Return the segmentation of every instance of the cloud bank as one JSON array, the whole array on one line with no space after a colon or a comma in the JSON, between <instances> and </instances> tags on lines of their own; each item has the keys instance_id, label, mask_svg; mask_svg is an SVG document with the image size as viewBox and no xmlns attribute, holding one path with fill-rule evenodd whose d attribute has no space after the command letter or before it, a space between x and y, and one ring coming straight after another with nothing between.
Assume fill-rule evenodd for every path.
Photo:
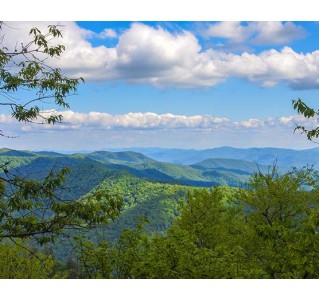
<instances>
[{"instance_id":1,"label":"cloud bank","mask_svg":"<svg viewBox=\"0 0 319 300\"><path fill-rule=\"evenodd\" d=\"M312 148L316 145L309 142L304 135L294 134L295 123L311 128L319 125L318 120L309 120L297 115L274 118L270 117L264 120L256 119L250 119L239 121L227 119L222 117L197 115L191 116L168 114L142 113L132 113L117 115L94 112L84 113L69 111L62 112L65 121L61 124L49 125L23 124L13 120L9 115L0 114L1 128L4 133L10 136L18 136L13 139L3 138L1 147L19 149L48 150L62 150L69 151L92 150L111 148L136 147L192 148L207 148L221 146L246 147L269 147L304 148Z\"/></svg>"},{"instance_id":2,"label":"cloud bank","mask_svg":"<svg viewBox=\"0 0 319 300\"><path fill-rule=\"evenodd\" d=\"M243 44L243 43L255 45L282 45L304 37L306 34L305 30L301 27L291 22L265 21L248 22L245 25L241 22L224 21L209 25L207 29L203 33L204 36L209 37L217 37L227 39L229 44Z\"/></svg>"},{"instance_id":3,"label":"cloud bank","mask_svg":"<svg viewBox=\"0 0 319 300\"><path fill-rule=\"evenodd\" d=\"M0 121L2 125L9 125L14 126L18 130L26 131L49 130L51 131L63 129L68 129L95 128L101 130L121 129L136 130L169 130L173 129L180 130L188 129L207 130L227 130L271 128L293 128L298 124L308 127L312 127L319 126L319 121L315 119L307 119L300 115L285 116L277 118L270 117L266 120L262 120L254 118L240 121L231 120L227 118L208 115L194 115L190 116L170 114L159 114L151 112L141 113L143 112L132 112L125 114L116 115L99 112L91 112L85 113L69 110L58 113L63 115L63 121L54 125L48 125L28 123L19 123L13 119L10 115L0 114ZM52 110L43 113L43 114L56 112Z\"/></svg>"},{"instance_id":4,"label":"cloud bank","mask_svg":"<svg viewBox=\"0 0 319 300\"><path fill-rule=\"evenodd\" d=\"M66 22L63 30L64 38L60 41L67 47L64 55L58 60L51 61L55 66L63 69L68 75L76 77L82 76L87 81L110 81L121 80L132 83L150 84L156 87L199 88L212 87L232 77L240 78L265 87L271 87L281 83L287 84L294 89L307 89L319 87L319 50L306 53L299 53L287 46L283 46L282 50L269 49L257 54L245 52L239 54L223 51L217 47L203 50L197 37L192 33L186 30L173 33L160 27L154 27L139 23L134 23L120 35L110 28L106 28L103 32L98 34L102 38L117 38L117 44L113 47L100 46L94 47L89 41L94 33L79 27L75 22ZM249 41L254 44L266 45L284 45L295 39L302 37L305 33L301 27L290 22L251 22L246 25L236 22L222 22L212 25L206 32L207 36L218 37L223 37L234 43L241 43ZM20 29L6 28L8 39L3 43L18 40L27 41L27 29L35 26L44 29L48 24L43 22L37 23L29 22L7 22L11 27Z\"/></svg>"}]
</instances>

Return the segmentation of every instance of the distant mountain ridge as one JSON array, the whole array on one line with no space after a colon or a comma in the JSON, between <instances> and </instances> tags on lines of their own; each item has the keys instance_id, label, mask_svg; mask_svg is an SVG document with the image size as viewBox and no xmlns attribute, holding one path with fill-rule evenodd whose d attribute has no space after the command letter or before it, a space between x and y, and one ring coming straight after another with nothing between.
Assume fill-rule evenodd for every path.
<instances>
[{"instance_id":1,"label":"distant mountain ridge","mask_svg":"<svg viewBox=\"0 0 319 300\"><path fill-rule=\"evenodd\" d=\"M207 150L144 148L143 153L131 151L97 151L89 153L77 153L69 155L51 151L29 151L6 149L0 149L0 163L10 162L9 166L18 172L27 176L33 172L39 175L48 172L48 167L56 164L62 166L70 166L74 171L81 166L81 174L86 174L85 168L91 166L92 170L88 170L87 174L93 174L96 167L99 171L96 173L121 172L132 175L135 177L154 182L177 184L202 187L209 187L213 185L221 185L237 187L245 184L251 174L257 171L267 172L275 162L283 172L294 166L301 167L314 164L318 169L319 148L304 150L297 150L274 148L251 148L245 149L225 147L206 149ZM97 184L98 180L93 180L92 185Z\"/></svg>"},{"instance_id":2,"label":"distant mountain ridge","mask_svg":"<svg viewBox=\"0 0 319 300\"><path fill-rule=\"evenodd\" d=\"M158 161L148 157L143 154L131 151L116 152L104 151L98 151L90 153L77 153L69 155L62 155L56 152L36 152L6 149L0 150L0 163L9 163L8 166L15 173L23 176L41 179L49 173L50 169L54 166L61 168L65 166L70 167L73 174L68 182L72 181L72 188L76 193L76 197L80 197L85 180L89 180L91 185L87 186L91 188L103 177L94 175L96 174L122 172L144 180L155 182L175 184L200 187L210 187L214 185L220 186L221 185L237 187L243 185L251 174L258 170L257 164L238 160L220 159L212 159L192 165L176 164ZM263 166L261 169L266 170L268 166ZM74 176L75 173L79 176L83 175L83 178ZM71 194L67 197L73 198Z\"/></svg>"},{"instance_id":3,"label":"distant mountain ridge","mask_svg":"<svg viewBox=\"0 0 319 300\"><path fill-rule=\"evenodd\" d=\"M220 147L209 149L198 150L194 149L168 149L167 148L134 148L110 149L92 152L86 151L74 153L73 155L87 157L107 163L116 163L121 162L134 163L156 161L177 164L192 165L210 158L243 160L260 164L271 165L275 162L280 166L289 168L293 166L298 167L302 167L306 165L314 165L316 169L319 169L319 148L300 150L267 147L263 148L244 148ZM61 153L50 151L34 151L14 150L5 148L0 150L0 156L15 156L34 157L38 155L47 156L69 156L70 154Z\"/></svg>"},{"instance_id":4,"label":"distant mountain ridge","mask_svg":"<svg viewBox=\"0 0 319 300\"><path fill-rule=\"evenodd\" d=\"M6 148L2 148L1 150L0 148L0 156L7 156L24 157L29 157L36 156L37 154L31 151L23 150L14 150Z\"/></svg>"},{"instance_id":5,"label":"distant mountain ridge","mask_svg":"<svg viewBox=\"0 0 319 300\"><path fill-rule=\"evenodd\" d=\"M87 154L85 154L86 157L99 161L106 163L117 163L121 162L134 163L144 163L154 161L154 160L148 157L143 154L131 151L118 152L102 151L95 151L95 152Z\"/></svg>"},{"instance_id":6,"label":"distant mountain ridge","mask_svg":"<svg viewBox=\"0 0 319 300\"><path fill-rule=\"evenodd\" d=\"M218 170L224 170L241 171L242 174L244 174L248 175L259 170L263 172L267 172L269 167L270 166L267 166L248 161L235 159L213 158L212 158L190 165L190 166L197 169L202 169L209 170L213 169Z\"/></svg>"},{"instance_id":7,"label":"distant mountain ridge","mask_svg":"<svg viewBox=\"0 0 319 300\"><path fill-rule=\"evenodd\" d=\"M237 159L258 163L258 164L271 165L275 162L280 166L289 168L293 166L296 167L301 167L314 164L316 169L319 169L319 148L315 148L302 150L296 150L280 148L273 148L269 147L261 148L244 148L222 147L218 147L216 148L200 150L190 149L175 149L153 148L128 148L122 150L128 150L137 151L155 160L172 163L179 163L188 165L195 164L206 159L214 158Z\"/></svg>"}]
</instances>

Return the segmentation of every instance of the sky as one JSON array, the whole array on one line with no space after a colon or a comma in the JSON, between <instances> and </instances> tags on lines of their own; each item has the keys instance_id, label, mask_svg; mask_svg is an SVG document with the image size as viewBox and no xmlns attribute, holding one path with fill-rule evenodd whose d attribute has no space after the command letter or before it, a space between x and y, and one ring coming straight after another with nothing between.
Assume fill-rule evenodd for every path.
<instances>
[{"instance_id":1,"label":"sky","mask_svg":"<svg viewBox=\"0 0 319 300\"><path fill-rule=\"evenodd\" d=\"M297 123L311 128L318 125L316 120L305 120L293 110L291 100L301 98L309 105L317 107L319 92L319 22L299 21L100 21L56 21L38 22L15 21L6 23L4 44L10 47L18 41L27 42L29 29L34 26L43 30L51 23L62 25L63 38L58 41L66 46L66 50L58 60L51 60L50 64L61 69L67 76L85 78L85 83L79 86L77 95L67 98L71 109L59 109L64 118L63 123L52 126L18 123L12 120L9 109L0 106L0 118L1 130L6 134L17 138L1 138L0 147L37 150L75 151L138 147L184 148L200 149L227 146L244 148L253 147L274 147L300 149L317 147L317 144L308 141L305 136L293 131ZM22 100L30 97L26 91L18 91L15 96ZM42 104L42 110L55 110L59 108L51 104Z\"/></svg>"}]
</instances>

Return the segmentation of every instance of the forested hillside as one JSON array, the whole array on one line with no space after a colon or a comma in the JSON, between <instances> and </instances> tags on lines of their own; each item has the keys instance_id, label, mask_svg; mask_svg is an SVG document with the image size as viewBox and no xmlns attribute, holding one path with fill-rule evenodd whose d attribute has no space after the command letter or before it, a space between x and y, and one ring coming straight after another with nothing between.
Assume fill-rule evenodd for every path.
<instances>
[{"instance_id":1,"label":"forested hillside","mask_svg":"<svg viewBox=\"0 0 319 300\"><path fill-rule=\"evenodd\" d=\"M319 201L317 185L317 174L307 169L279 175L274 168L270 173L264 175L260 173L252 176L249 181L249 189L239 189L216 187L211 189L199 188L194 189L176 186L144 182L130 176L110 178L107 188L113 191L117 190L125 199L126 206L121 217L109 226L123 226L120 234L117 239L110 239L107 233L107 228L99 228L89 234L80 236L74 234L66 240L59 241L60 251L66 251L68 255L63 262L57 262L52 256L52 248L48 246L38 254L46 267L35 264L32 270L19 268L20 272L4 273L19 278L177 278L318 278L319 257L317 249L319 245L318 231ZM6 253L6 259L1 261L9 268L15 269L18 263L30 264L33 257L28 258L28 253L21 247L3 247L0 253ZM170 219L171 225L160 228L152 227L153 221L166 215ZM124 223L125 213L133 216L128 223ZM306 184L313 188L307 191L301 187ZM19 261L10 259L18 253ZM157 201L152 202L153 196Z\"/></svg>"},{"instance_id":2,"label":"forested hillside","mask_svg":"<svg viewBox=\"0 0 319 300\"><path fill-rule=\"evenodd\" d=\"M115 196L122 199L121 214L106 224L90 230L66 230L63 235L52 243L46 243L41 247L31 239L18 241L19 246L13 246L9 240L1 246L0 253L2 258L0 268L2 278L187 278L318 278L319 257L316 250L319 245L317 234L319 210L319 201L317 185L318 174L313 170L307 169L284 171L277 168L242 160L211 158L189 165L162 163L135 152L97 152L85 154L61 155L57 153L18 151L3 149L0 153L1 164L6 165L11 174L42 181L52 170L57 172L67 166L70 171L63 185L57 192L59 198L75 201L80 198L95 197L101 190L111 197ZM20 263L34 265L32 272L26 268L13 272ZM35 256L41 258L42 266L34 261L34 255L29 258L27 249L32 249ZM98 197L93 201L102 201ZM19 256L17 260L11 258Z\"/></svg>"},{"instance_id":3,"label":"forested hillside","mask_svg":"<svg viewBox=\"0 0 319 300\"><path fill-rule=\"evenodd\" d=\"M64 167L70 167L72 176L66 181L74 191L77 185L82 186L87 184L75 182L81 179L80 173L87 168L90 175L84 179L90 182L89 187L92 188L102 180L102 173L108 174L117 171L124 171L136 177L150 181L202 187L209 187L213 185L221 185L238 187L243 185L247 181L248 176L259 169L265 171L269 166L261 165L240 160L229 160L211 159L209 165L205 162L199 162L193 165L174 164L157 161L149 158L141 153L131 152L112 152L100 151L87 154L80 154L64 155L53 152L42 152L18 151L3 149L0 153L0 163L7 163L12 172L24 176L31 176L31 178L43 178L53 167L58 170ZM79 197L79 193L76 193L76 197Z\"/></svg>"}]
</instances>

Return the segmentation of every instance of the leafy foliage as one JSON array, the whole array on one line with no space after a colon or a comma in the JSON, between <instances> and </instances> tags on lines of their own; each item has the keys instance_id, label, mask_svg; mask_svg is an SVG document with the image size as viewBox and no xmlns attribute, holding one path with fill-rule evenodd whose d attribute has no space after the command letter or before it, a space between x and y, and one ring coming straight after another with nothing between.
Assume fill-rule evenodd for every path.
<instances>
[{"instance_id":1,"label":"leafy foliage","mask_svg":"<svg viewBox=\"0 0 319 300\"><path fill-rule=\"evenodd\" d=\"M5 175L0 180L0 240L7 238L23 238L34 237L41 244L54 240L57 235L62 234L65 228L86 228L98 224L104 224L115 218L119 214L122 204L122 199L116 196L111 195L104 191L98 190L86 198L75 201L68 201L57 197L57 191L62 185L69 170L63 167L57 174L53 170L42 180L25 179L11 174L6 168Z\"/></svg>"},{"instance_id":2,"label":"leafy foliage","mask_svg":"<svg viewBox=\"0 0 319 300\"><path fill-rule=\"evenodd\" d=\"M118 238L123 230L128 229L134 229L135 219L142 215L148 218L148 222L144 228L146 232L164 233L172 223L174 219L179 213L179 207L181 202L185 201L188 192L195 188L185 186L159 183L151 182L133 177L133 176L121 174L115 174L105 179L99 186L99 189L107 189L110 193L114 193L123 199L124 205L120 216L108 224L106 228L101 228L98 234L111 241Z\"/></svg>"},{"instance_id":3,"label":"leafy foliage","mask_svg":"<svg viewBox=\"0 0 319 300\"><path fill-rule=\"evenodd\" d=\"M122 205L122 199L103 190L97 190L84 198L69 200L59 196L57 190L62 189L66 176L69 172L68 167L62 167L57 170L53 167L46 173L48 166L43 167L37 176L23 176L17 173L17 169L25 168L40 160L35 153L22 151L11 151L4 148L0 153L2 174L0 174L0 259L2 254L7 268L2 270L2 275L11 278L39 278L48 277L47 273L41 271L33 258L27 259L22 249L27 250L16 241L21 239L25 240L33 238L40 244L52 242L67 229L84 229L101 224L105 224L119 215ZM46 33L42 33L38 28L30 28L30 41L26 43L18 42L14 45L6 45L6 35L1 33L6 23L0 22L0 105L11 109L11 116L19 122L34 122L42 124L54 124L62 121L62 115L54 111L43 111L38 104L49 103L62 108L68 108L69 104L65 101L66 97L75 93L82 78L69 78L64 76L59 68L54 68L47 63L53 60L59 58L65 49L64 45L55 43L56 39L61 38L62 34L58 25L49 25ZM20 247L9 251L6 244L2 244L8 240ZM23 99L18 98L14 95L22 89L25 91ZM35 267L35 273L23 269L22 265L31 269ZM48 266L42 270L50 269L52 261L48 258ZM17 272L13 272L13 268L18 268ZM0 129L1 137L5 135Z\"/></svg>"},{"instance_id":4,"label":"leafy foliage","mask_svg":"<svg viewBox=\"0 0 319 300\"><path fill-rule=\"evenodd\" d=\"M32 251L25 247L26 245L22 244L21 241L16 244L0 244L0 279L39 279L50 278L53 272L53 267L55 263L53 258L49 255L42 253L35 253L35 251Z\"/></svg>"},{"instance_id":5,"label":"leafy foliage","mask_svg":"<svg viewBox=\"0 0 319 300\"><path fill-rule=\"evenodd\" d=\"M126 209L122 213L129 212L130 208L138 207L140 203L148 203L148 194L157 195L159 207L162 199L175 194L176 200L167 203L175 203L172 207L172 223L165 231L147 230L152 222L152 215L136 217L139 212L142 216L146 211L142 209L136 209L135 220L124 224L130 228L121 225L121 232L117 239L110 240L105 236L96 240L83 236L75 237L74 252L59 268L55 262L50 264L50 277L83 278L319 278L319 245L318 228L319 212L318 175L314 170L305 168L282 174L275 167L268 173L257 173L250 177L247 189L236 189L227 187L195 188L173 186L156 183L148 183L127 175L115 174L99 186L111 196L116 190L124 199ZM93 220L103 215L91 216L91 206L86 218ZM91 203L95 204L101 200L99 193ZM155 201L151 209L157 213ZM110 212L114 212L114 206L110 205ZM103 210L103 200L98 209ZM180 189L185 195L176 193ZM105 203L112 203L109 197ZM180 211L174 214L178 206Z\"/></svg>"},{"instance_id":6,"label":"leafy foliage","mask_svg":"<svg viewBox=\"0 0 319 300\"><path fill-rule=\"evenodd\" d=\"M292 100L293 108L300 114L309 119L311 118L318 117L319 115L319 111L316 111L312 108L307 105L299 98L298 100ZM319 134L319 127L308 129L304 126L298 125L296 125L295 131L297 130L301 130L303 134L304 132L309 140L311 141L315 138L318 138Z\"/></svg>"},{"instance_id":7,"label":"leafy foliage","mask_svg":"<svg viewBox=\"0 0 319 300\"><path fill-rule=\"evenodd\" d=\"M0 47L2 43L0 50L0 97L3 98L0 105L7 106L11 109L12 117L21 122L35 122L51 124L62 121L62 115L57 113L47 113L42 111L37 103L44 100L51 101L59 107L68 108L69 104L65 100L66 96L76 93L78 84L84 79L80 78L71 78L65 77L60 69L51 67L46 62L48 58L52 59L60 57L65 48L62 44L55 44L53 41L63 36L58 25L49 25L47 32L42 32L37 28L30 29L30 41L25 44L17 42L14 48L7 46L5 42L6 35L1 35L2 28L7 25L0 21ZM18 99L11 94L21 89L30 91L29 98ZM0 131L0 135L6 135Z\"/></svg>"},{"instance_id":8,"label":"leafy foliage","mask_svg":"<svg viewBox=\"0 0 319 300\"><path fill-rule=\"evenodd\" d=\"M104 241L95 246L92 242L83 243L78 259L79 269L84 268L83 261L86 262L86 270L91 270L83 277L94 278L318 278L319 251L318 224L319 203L316 172L310 169L294 170L285 174L279 174L275 168L267 174L257 173L250 178L250 189L233 190L216 187L211 190L198 189L191 192L182 207L182 211L165 234L146 235L141 229L146 225L145 219L137 223L135 228L123 231L118 240L112 243ZM92 253L99 253L99 258L104 264L99 264L92 257L85 259Z\"/></svg>"}]
</instances>

